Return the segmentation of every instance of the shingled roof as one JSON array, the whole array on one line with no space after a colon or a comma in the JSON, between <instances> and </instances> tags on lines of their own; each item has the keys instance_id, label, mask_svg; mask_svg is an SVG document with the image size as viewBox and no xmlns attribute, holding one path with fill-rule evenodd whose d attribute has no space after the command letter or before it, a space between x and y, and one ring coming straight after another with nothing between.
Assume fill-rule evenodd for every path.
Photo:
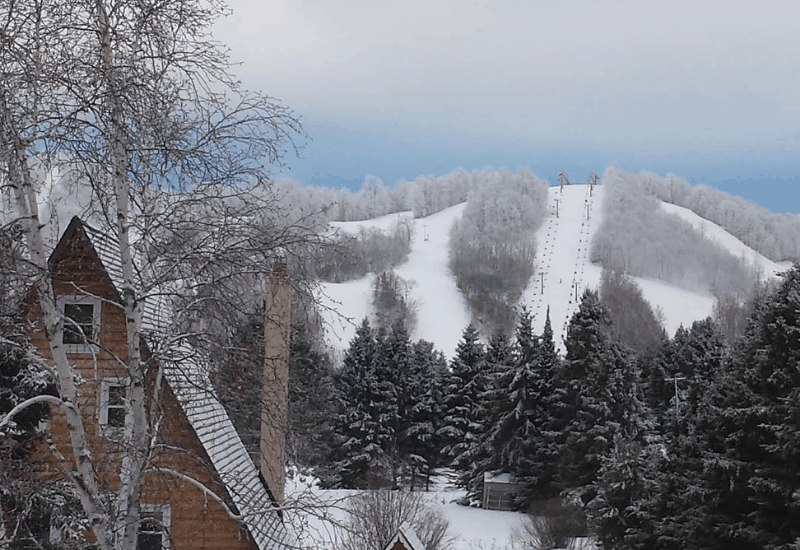
<instances>
[{"instance_id":1,"label":"shingled roof","mask_svg":"<svg viewBox=\"0 0 800 550\"><path fill-rule=\"evenodd\" d=\"M260 550L269 550L296 546L295 537L275 509L276 505L264 481L245 448L226 411L216 396L208 375L209 370L203 366L203 358L188 344L180 343L161 353L158 358L163 363L166 380L175 394L192 427L229 494L238 513ZM76 218L72 222L80 224L118 292L122 285L123 277L119 244L115 238L94 228ZM160 331L167 329L167 321L172 318L171 305L164 295L157 293L145 300L142 324L143 332Z\"/></svg>"}]
</instances>

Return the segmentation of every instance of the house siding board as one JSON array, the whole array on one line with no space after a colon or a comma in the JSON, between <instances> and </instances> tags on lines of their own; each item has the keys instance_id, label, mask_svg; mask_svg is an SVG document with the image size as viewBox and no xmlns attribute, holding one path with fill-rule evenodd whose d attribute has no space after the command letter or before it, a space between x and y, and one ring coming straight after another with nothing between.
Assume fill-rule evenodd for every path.
<instances>
[{"instance_id":1,"label":"house siding board","mask_svg":"<svg viewBox=\"0 0 800 550\"><path fill-rule=\"evenodd\" d=\"M173 548L189 549L256 548L263 550L294 547L294 538L275 510L275 505L223 407L215 397L207 375L188 345L172 347L161 358L166 382L161 405L164 421L160 436L170 450L154 457L155 472L147 475L143 489L143 502L168 503L172 510L172 530ZM51 258L56 295L86 292L103 298L99 338L100 347L95 356L90 353L73 354L77 371L84 381L80 388L79 402L87 413L85 420L90 445L96 458L101 454L107 455L108 460L98 460L100 479L113 489L118 486L118 471L122 452L109 440L99 434L97 407L102 378L109 376L125 376L115 356L127 358L127 338L124 311L118 304L122 274L118 244L109 236L82 224L76 217L70 224ZM164 297L152 296L144 303L143 330L159 331L166 325L168 301ZM31 321L31 339L44 356L49 356L49 344L43 332L42 315L33 296L29 296L24 313L25 318ZM221 504L209 498L193 485L158 470L158 466L184 471L222 496L232 510L243 518L244 524L231 518ZM52 437L65 457L72 457L64 414L54 409L50 419ZM46 449L41 449L46 472L58 472L57 466Z\"/></svg>"}]
</instances>

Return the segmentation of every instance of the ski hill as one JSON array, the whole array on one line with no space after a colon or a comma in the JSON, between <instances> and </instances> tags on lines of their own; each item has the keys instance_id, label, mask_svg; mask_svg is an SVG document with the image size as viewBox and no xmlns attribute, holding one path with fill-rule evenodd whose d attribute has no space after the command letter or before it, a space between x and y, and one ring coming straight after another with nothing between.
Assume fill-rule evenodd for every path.
<instances>
[{"instance_id":1,"label":"ski hill","mask_svg":"<svg viewBox=\"0 0 800 550\"><path fill-rule=\"evenodd\" d=\"M599 287L602 268L589 260L592 240L603 221L603 186L566 185L549 188L547 218L535 235L537 247L533 276L520 301L534 315L534 330L541 333L548 307L557 347L563 351L563 340L569 320L577 308L584 289ZM406 262L394 270L409 284L408 297L416 305L417 323L411 338L429 340L448 357L452 356L470 317L465 303L448 268L448 241L450 228L466 206L462 203L427 217L414 219L410 211L359 222L336 222L332 224L338 231L355 234L362 228L379 228L385 230L400 222L413 222L411 251ZM328 344L339 355L347 348L361 319L372 314L371 295L373 275L341 284L325 283L321 285L322 301L329 310L326 314ZM662 313L664 327L671 336L681 325L686 326L713 313L714 296L688 291L656 279L634 278L649 302ZM764 278L774 277L791 265L772 262L747 246L720 227L685 208L662 202L663 208L699 230L705 238L712 240L743 260L756 266Z\"/></svg>"}]
</instances>

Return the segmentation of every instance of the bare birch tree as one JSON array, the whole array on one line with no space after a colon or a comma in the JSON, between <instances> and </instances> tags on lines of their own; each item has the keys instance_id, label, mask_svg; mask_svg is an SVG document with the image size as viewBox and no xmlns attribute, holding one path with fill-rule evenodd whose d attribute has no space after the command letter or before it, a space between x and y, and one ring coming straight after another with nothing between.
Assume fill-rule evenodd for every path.
<instances>
[{"instance_id":1,"label":"bare birch tree","mask_svg":"<svg viewBox=\"0 0 800 550\"><path fill-rule=\"evenodd\" d=\"M65 411L75 463L70 475L100 548L135 548L140 514L139 499L153 439L152 411L158 395L145 393L146 361L142 358L143 305L146 298L172 292L183 313L169 338L189 338L214 324L211 312L235 316L237 307L213 307L223 301L233 303L257 283L277 251L286 256L314 241L312 227L304 220L283 220L269 183L269 167L276 166L303 133L297 117L275 99L241 90L231 73L225 49L210 37L211 24L228 9L217 0L10 0L0 5L0 175L4 196L15 209L14 221L21 228L58 380L59 398L42 396L29 400L31 404L46 402ZM120 292L127 326L127 358L124 367L130 381L123 440L126 449L113 507L99 483L77 395L74 373L61 342L66 320L57 305L47 261L49 251L36 199L47 179L55 174L91 188L90 220L119 240L122 277ZM156 351L160 344L148 342Z\"/></svg>"}]
</instances>

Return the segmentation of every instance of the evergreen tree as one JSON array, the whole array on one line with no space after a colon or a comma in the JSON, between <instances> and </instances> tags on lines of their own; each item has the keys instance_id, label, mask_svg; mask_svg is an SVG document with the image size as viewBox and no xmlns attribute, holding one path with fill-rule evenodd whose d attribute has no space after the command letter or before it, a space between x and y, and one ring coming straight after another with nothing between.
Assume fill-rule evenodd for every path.
<instances>
[{"instance_id":1,"label":"evergreen tree","mask_svg":"<svg viewBox=\"0 0 800 550\"><path fill-rule=\"evenodd\" d=\"M488 385L485 349L479 338L478 331L471 323L464 331L450 366L450 372L445 375L443 425L438 432L444 446L442 451L450 460L450 464L463 472L469 472L472 468L475 456L478 451L484 429L485 408L482 399ZM465 485L469 478L468 474L459 481Z\"/></svg>"},{"instance_id":2,"label":"evergreen tree","mask_svg":"<svg viewBox=\"0 0 800 550\"><path fill-rule=\"evenodd\" d=\"M334 422L335 446L331 467L332 475L324 484L328 486L347 488L369 488L391 484L391 458L386 452L394 438L394 415L388 414L385 407L386 389L378 374L378 358L377 337L366 318L358 328L344 359L342 369L335 378L339 412Z\"/></svg>"},{"instance_id":3,"label":"evergreen tree","mask_svg":"<svg viewBox=\"0 0 800 550\"><path fill-rule=\"evenodd\" d=\"M558 433L559 426L558 417L560 405L558 401L557 381L560 374L561 362L556 350L550 318L550 313L548 308L543 332L539 340L536 356L536 364L537 378L539 382L538 395L534 397L538 411L536 425L537 429L531 433L527 441L530 457L516 473L525 490L523 503L527 504L534 500L548 499L557 495L559 490L557 483L559 458Z\"/></svg>"},{"instance_id":4,"label":"evergreen tree","mask_svg":"<svg viewBox=\"0 0 800 550\"><path fill-rule=\"evenodd\" d=\"M486 348L485 358L486 384L485 390L479 397L484 410L483 423L484 428L480 433L471 455L469 470L463 478L467 492L467 500L474 503L480 502L482 497L484 474L491 471L498 471L502 469L493 445L493 432L508 405L509 397L504 384L515 361L515 352L504 332L500 329L494 332Z\"/></svg>"},{"instance_id":5,"label":"evergreen tree","mask_svg":"<svg viewBox=\"0 0 800 550\"><path fill-rule=\"evenodd\" d=\"M563 400L560 406L560 418L563 423L563 445L560 457L560 481L567 490L585 504L595 497L596 489L594 485L604 457L609 454L616 437L632 437L641 429L643 409L633 362L623 346L612 339L607 312L600 302L596 292L588 290L584 293L579 309L571 319L566 338L566 355L559 383Z\"/></svg>"},{"instance_id":6,"label":"evergreen tree","mask_svg":"<svg viewBox=\"0 0 800 550\"><path fill-rule=\"evenodd\" d=\"M33 547L50 540L50 512L58 509L62 522L79 522L77 499L70 485L37 479L31 468L31 452L35 443L40 439L37 435L37 425L49 415L49 406L44 403L38 403L21 410L6 424L0 428L0 507L5 513L0 518L7 530L0 529L0 547L12 540L12 548ZM57 395L54 374L36 359L36 353L28 341L22 328L15 324L10 313L0 306L0 419L21 403L40 395ZM6 297L7 288L3 286L0 292L0 301Z\"/></svg>"},{"instance_id":7,"label":"evergreen tree","mask_svg":"<svg viewBox=\"0 0 800 550\"><path fill-rule=\"evenodd\" d=\"M405 458L402 448L410 422L410 411L414 406L416 398L410 390L411 346L409 338L402 321L396 320L389 330L379 329L376 337L377 351L375 363L376 385L377 392L373 397L370 404L374 409L378 423L389 429L383 446L390 463L391 488L398 488L400 484L400 477L405 464Z\"/></svg>"},{"instance_id":8,"label":"evergreen tree","mask_svg":"<svg viewBox=\"0 0 800 550\"><path fill-rule=\"evenodd\" d=\"M715 408L713 417L714 449L722 449L713 455L709 465L709 481L715 492L713 515L719 526L718 533L725 544L732 548L795 549L800 539L800 442L800 266L796 265L784 275L784 280L778 290L757 305L745 334L733 354L733 373L737 376L719 389L724 407Z\"/></svg>"},{"instance_id":9,"label":"evergreen tree","mask_svg":"<svg viewBox=\"0 0 800 550\"><path fill-rule=\"evenodd\" d=\"M334 394L332 368L326 355L315 350L304 326L295 326L292 331L290 344L291 348L289 364L289 416L290 428L288 438L288 446L289 454L299 466L317 468L326 466L325 461L331 452L331 419L334 413L333 398Z\"/></svg>"},{"instance_id":10,"label":"evergreen tree","mask_svg":"<svg viewBox=\"0 0 800 550\"><path fill-rule=\"evenodd\" d=\"M442 398L441 385L446 368L446 360L440 351L435 350L432 343L421 340L412 345L412 356L407 377L408 386L404 392L409 396L406 413L407 417L400 444L402 453L406 458L410 468L409 485L412 490L416 487L421 478L427 482L438 464L440 447L436 433L441 424L441 402Z\"/></svg>"}]
</instances>

